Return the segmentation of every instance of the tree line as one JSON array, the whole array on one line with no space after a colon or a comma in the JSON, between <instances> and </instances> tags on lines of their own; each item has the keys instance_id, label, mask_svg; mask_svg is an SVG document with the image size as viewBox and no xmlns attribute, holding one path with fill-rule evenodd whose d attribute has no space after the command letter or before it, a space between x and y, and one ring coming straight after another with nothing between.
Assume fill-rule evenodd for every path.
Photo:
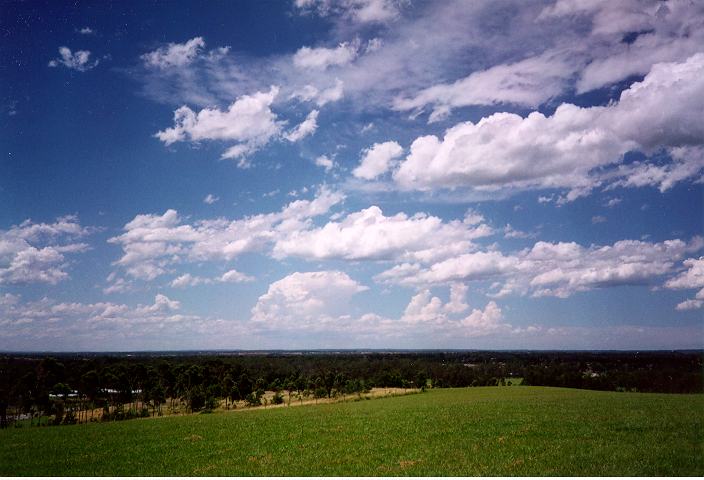
<instances>
[{"instance_id":1,"label":"tree line","mask_svg":"<svg viewBox=\"0 0 704 480\"><path fill-rule=\"evenodd\" d=\"M41 425L117 420L162 414L163 408L189 412L208 411L218 407L253 406L301 401L305 398L328 398L361 394L374 387L427 388L486 386L516 384L510 379L520 379L523 385L553 386L607 390L678 393L703 392L702 352L429 352L318 353L294 353L289 352L250 354L143 354L121 355L94 354L32 355L0 355L0 427L12 424Z\"/></svg>"}]
</instances>

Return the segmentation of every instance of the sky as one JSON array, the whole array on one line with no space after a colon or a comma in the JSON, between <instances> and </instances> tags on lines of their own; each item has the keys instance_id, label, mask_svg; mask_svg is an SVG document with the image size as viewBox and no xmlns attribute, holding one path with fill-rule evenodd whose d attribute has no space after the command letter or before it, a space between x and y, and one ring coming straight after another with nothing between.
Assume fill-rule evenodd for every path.
<instances>
[{"instance_id":1,"label":"sky","mask_svg":"<svg viewBox=\"0 0 704 480\"><path fill-rule=\"evenodd\" d=\"M0 351L118 351L200 349L687 349L704 347L704 3L687 0L621 0L470 1L368 0L19 2L5 0L0 9Z\"/></svg>"}]
</instances>

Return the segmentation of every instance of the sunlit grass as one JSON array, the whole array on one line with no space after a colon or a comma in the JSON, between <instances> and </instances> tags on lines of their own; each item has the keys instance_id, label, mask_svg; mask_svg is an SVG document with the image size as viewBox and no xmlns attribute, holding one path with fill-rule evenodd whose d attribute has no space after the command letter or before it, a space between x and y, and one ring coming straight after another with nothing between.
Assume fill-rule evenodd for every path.
<instances>
[{"instance_id":1,"label":"sunlit grass","mask_svg":"<svg viewBox=\"0 0 704 480\"><path fill-rule=\"evenodd\" d=\"M463 389L437 389L421 394L364 401L298 407L161 418L73 426L11 429L0 432L0 475L230 475L234 476L323 475L524 475L590 476L595 475L704 475L704 395L676 395L599 392L537 387L487 387Z\"/></svg>"}]
</instances>

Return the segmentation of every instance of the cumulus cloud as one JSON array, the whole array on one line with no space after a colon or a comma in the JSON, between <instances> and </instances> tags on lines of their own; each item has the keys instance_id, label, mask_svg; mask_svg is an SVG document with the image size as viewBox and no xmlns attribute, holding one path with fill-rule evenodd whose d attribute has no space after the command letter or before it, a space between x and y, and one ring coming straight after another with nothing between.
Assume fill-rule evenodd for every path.
<instances>
[{"instance_id":1,"label":"cumulus cloud","mask_svg":"<svg viewBox=\"0 0 704 480\"><path fill-rule=\"evenodd\" d=\"M280 238L291 232L307 228L311 218L325 213L344 198L341 194L323 188L314 200L298 200L290 203L279 212L258 215L232 220L222 218L198 221L191 224L184 224L177 211L170 209L161 215L147 214L138 215L124 227L124 233L108 240L122 248L123 256L114 263L133 279L152 280L168 272L173 265L206 261L230 261L244 253L266 250Z\"/></svg>"},{"instance_id":2,"label":"cumulus cloud","mask_svg":"<svg viewBox=\"0 0 704 480\"><path fill-rule=\"evenodd\" d=\"M195 37L181 44L177 43L170 43L153 51L143 54L141 58L146 66L161 69L165 69L175 67L182 67L192 62L200 53L205 46L205 40L201 37Z\"/></svg>"},{"instance_id":3,"label":"cumulus cloud","mask_svg":"<svg viewBox=\"0 0 704 480\"><path fill-rule=\"evenodd\" d=\"M240 97L224 111L217 109L205 108L197 112L184 105L174 112L174 126L158 132L154 135L167 146L180 141L186 141L197 142L207 140L233 141L239 143L231 147L222 154L221 158L240 158L252 153L279 134L283 124L277 119L277 115L271 110L271 105L277 96L279 91L278 87L273 87L267 92L258 92L253 95L245 95Z\"/></svg>"},{"instance_id":4,"label":"cumulus cloud","mask_svg":"<svg viewBox=\"0 0 704 480\"><path fill-rule=\"evenodd\" d=\"M54 223L37 223L27 220L19 225L13 226L8 230L0 230L0 285L7 284L45 283L52 285L68 278L67 269L69 265L65 255L78 253L88 250L89 246L84 243L76 243L75 239L91 234L95 229L80 226L76 216L59 217Z\"/></svg>"},{"instance_id":5,"label":"cumulus cloud","mask_svg":"<svg viewBox=\"0 0 704 480\"><path fill-rule=\"evenodd\" d=\"M585 247L573 242L552 243L540 241L530 248L509 255L498 251L479 251L456 256L425 266L420 263L402 263L375 276L377 282L410 286L419 286L474 281L494 281L492 296L500 297L510 294L541 296L553 296L565 298L579 292L619 285L647 285L668 274L672 273L677 262L686 254L700 250L704 245L702 238L696 236L692 241L672 240L656 243L632 240L622 240L611 245Z\"/></svg>"},{"instance_id":6,"label":"cumulus cloud","mask_svg":"<svg viewBox=\"0 0 704 480\"><path fill-rule=\"evenodd\" d=\"M472 240L493 234L492 228L483 223L474 223L457 220L446 222L439 218L420 213L409 217L404 212L391 216L385 216L379 207L374 206L349 214L340 221L332 221L319 228L315 228L293 231L277 240L272 254L279 259L288 256L297 256L313 260L340 259L355 261L362 260L396 260L431 261L475 248Z\"/></svg>"},{"instance_id":7,"label":"cumulus cloud","mask_svg":"<svg viewBox=\"0 0 704 480\"><path fill-rule=\"evenodd\" d=\"M354 295L369 289L351 278L346 273L339 271L319 271L315 272L296 272L271 284L265 294L259 297L257 304L253 307L251 321L265 324L270 328L295 329L305 326L315 328L335 320L333 318L348 312L349 302Z\"/></svg>"},{"instance_id":8,"label":"cumulus cloud","mask_svg":"<svg viewBox=\"0 0 704 480\"><path fill-rule=\"evenodd\" d=\"M357 55L358 46L352 43L341 43L337 48L327 48L321 47L317 48L303 47L296 52L293 57L293 63L298 68L305 69L324 70L332 66L338 66L347 64L353 61Z\"/></svg>"},{"instance_id":9,"label":"cumulus cloud","mask_svg":"<svg viewBox=\"0 0 704 480\"><path fill-rule=\"evenodd\" d=\"M393 166L392 162L403 154L403 149L395 140L382 143L376 143L371 147L363 151L363 155L359 165L352 172L355 177L364 179L371 180L385 173Z\"/></svg>"},{"instance_id":10,"label":"cumulus cloud","mask_svg":"<svg viewBox=\"0 0 704 480\"><path fill-rule=\"evenodd\" d=\"M324 168L326 172L328 172L333 169L335 164L333 160L327 156L323 155L321 155L316 158L314 162L315 164L316 165Z\"/></svg>"},{"instance_id":11,"label":"cumulus cloud","mask_svg":"<svg viewBox=\"0 0 704 480\"><path fill-rule=\"evenodd\" d=\"M624 167L620 173L604 173L597 170L620 165L625 153L636 149L651 155L665 148L674 158L673 165L686 165L671 176L673 166L660 175L652 174L647 177L664 188L674 181L700 174L702 163L701 142L704 137L704 127L694 113L704 109L704 53L689 58L685 63L656 64L642 82L635 83L621 94L619 101L604 107L579 107L569 104L561 104L550 117L535 111L525 118L511 113L496 113L475 123L465 122L448 129L442 140L432 135L417 138L411 146L410 153L393 175L396 184L403 189L427 190L437 188L471 187L480 190L549 188L570 188L566 199L571 200L585 194L598 185L608 182L630 185L637 172L631 167ZM655 118L650 112L659 112Z\"/></svg>"},{"instance_id":12,"label":"cumulus cloud","mask_svg":"<svg viewBox=\"0 0 704 480\"><path fill-rule=\"evenodd\" d=\"M442 332L446 335L469 338L486 336L499 333L506 334L518 334L533 333L541 329L536 326L530 326L530 330L515 328L510 324L505 322L502 310L494 301L488 302L484 309L474 309L466 316L458 315L470 308L464 302L466 287L461 284L454 284L451 288L451 302L445 303L438 297L432 295L429 289L423 289L412 297L399 322L408 325L421 331L429 329Z\"/></svg>"},{"instance_id":13,"label":"cumulus cloud","mask_svg":"<svg viewBox=\"0 0 704 480\"><path fill-rule=\"evenodd\" d=\"M200 339L213 335L222 335L236 330L237 326L230 322L183 313L179 302L161 294L156 294L152 303L133 306L108 302L86 303L60 302L47 298L36 301L23 301L19 296L5 297L0 296L0 344L5 348L15 345L28 345L23 348L109 350L124 349L126 344L149 349L182 346L189 343L183 339L196 336Z\"/></svg>"},{"instance_id":14,"label":"cumulus cloud","mask_svg":"<svg viewBox=\"0 0 704 480\"><path fill-rule=\"evenodd\" d=\"M445 337L464 338L480 337L498 333L513 333L515 329L505 322L500 308L493 300L482 309L475 309L465 316L461 315L469 308L464 301L467 288L459 284L452 287L450 301L446 302L432 296L429 290L423 290L412 297L402 316L397 319L391 319L372 313L351 316L351 303L355 296L369 289L342 272L338 271L319 271L315 272L296 272L271 284L267 292L260 297L252 310L251 327L261 332L276 331L335 334L343 334L350 338L369 338L381 335L385 338L408 338L416 335L437 334Z\"/></svg>"},{"instance_id":15,"label":"cumulus cloud","mask_svg":"<svg viewBox=\"0 0 704 480\"><path fill-rule=\"evenodd\" d=\"M287 139L287 140L294 143L314 133L317 129L317 118L319 113L318 110L312 110L307 116L305 120L298 125L292 130L283 136Z\"/></svg>"},{"instance_id":16,"label":"cumulus cloud","mask_svg":"<svg viewBox=\"0 0 704 480\"><path fill-rule=\"evenodd\" d=\"M684 261L683 264L686 270L675 277L670 279L665 283L665 287L671 289L699 289L694 298L686 300L676 306L676 310L688 310L701 308L704 304L704 257L690 258Z\"/></svg>"},{"instance_id":17,"label":"cumulus cloud","mask_svg":"<svg viewBox=\"0 0 704 480\"><path fill-rule=\"evenodd\" d=\"M93 61L90 60L91 52L86 50L80 50L73 52L66 45L59 48L60 57L49 62L48 67L57 67L61 65L73 70L84 72L93 68L99 64L99 60L97 59Z\"/></svg>"}]
</instances>

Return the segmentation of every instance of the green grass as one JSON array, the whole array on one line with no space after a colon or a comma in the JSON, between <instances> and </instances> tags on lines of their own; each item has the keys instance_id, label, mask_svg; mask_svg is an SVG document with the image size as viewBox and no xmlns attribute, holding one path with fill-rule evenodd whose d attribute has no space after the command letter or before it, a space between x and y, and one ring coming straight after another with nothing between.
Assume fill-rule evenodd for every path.
<instances>
[{"instance_id":1,"label":"green grass","mask_svg":"<svg viewBox=\"0 0 704 480\"><path fill-rule=\"evenodd\" d=\"M513 475L610 476L699 476L704 474L704 395L676 395L600 392L538 387L487 387L464 389L437 389L421 394L366 401L252 411L135 420L120 422L56 427L11 429L0 432L0 475L62 476L67 475L217 476L406 475L508 476Z\"/></svg>"}]
</instances>

